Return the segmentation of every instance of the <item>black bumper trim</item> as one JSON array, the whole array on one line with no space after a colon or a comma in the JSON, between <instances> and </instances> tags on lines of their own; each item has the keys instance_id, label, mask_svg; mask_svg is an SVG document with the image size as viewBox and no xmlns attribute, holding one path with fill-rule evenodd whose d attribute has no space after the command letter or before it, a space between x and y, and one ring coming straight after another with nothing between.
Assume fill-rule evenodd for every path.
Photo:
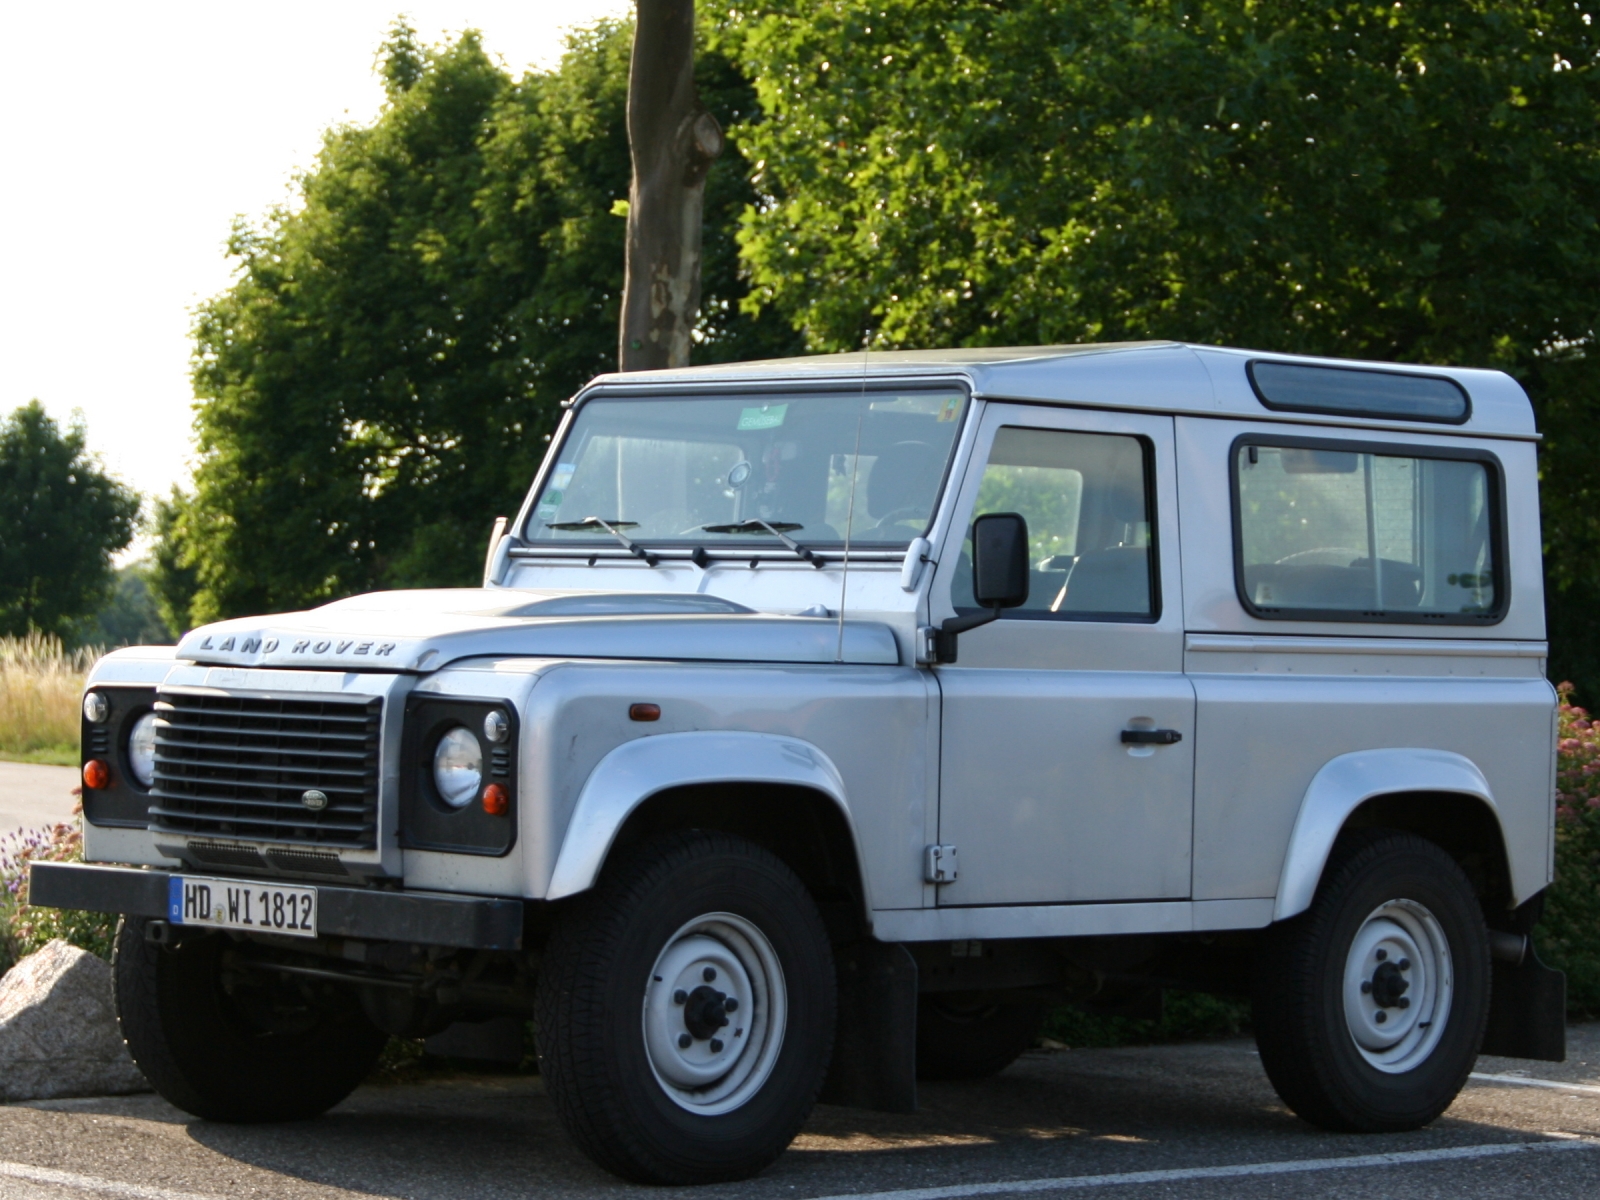
<instances>
[{"instance_id":1,"label":"black bumper trim","mask_svg":"<svg viewBox=\"0 0 1600 1200\"><path fill-rule=\"evenodd\" d=\"M318 884L318 925L320 934L475 949L521 949L524 909L522 900L423 892L401 892ZM170 871L112 866L34 862L29 869L29 903L38 906L165 918ZM239 879L240 884L260 884L261 879ZM205 878L227 878L208 873ZM298 879L295 886L308 886Z\"/></svg>"}]
</instances>

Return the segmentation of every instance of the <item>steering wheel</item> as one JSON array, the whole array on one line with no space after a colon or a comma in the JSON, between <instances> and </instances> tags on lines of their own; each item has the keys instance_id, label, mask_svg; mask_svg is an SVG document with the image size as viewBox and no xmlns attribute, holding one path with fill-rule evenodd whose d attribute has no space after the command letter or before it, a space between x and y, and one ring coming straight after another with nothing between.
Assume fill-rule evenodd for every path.
<instances>
[{"instance_id":1,"label":"steering wheel","mask_svg":"<svg viewBox=\"0 0 1600 1200\"><path fill-rule=\"evenodd\" d=\"M872 527L874 532L884 530L899 520L922 515L924 511L923 507L919 505L904 505L893 509L878 520L876 524Z\"/></svg>"}]
</instances>

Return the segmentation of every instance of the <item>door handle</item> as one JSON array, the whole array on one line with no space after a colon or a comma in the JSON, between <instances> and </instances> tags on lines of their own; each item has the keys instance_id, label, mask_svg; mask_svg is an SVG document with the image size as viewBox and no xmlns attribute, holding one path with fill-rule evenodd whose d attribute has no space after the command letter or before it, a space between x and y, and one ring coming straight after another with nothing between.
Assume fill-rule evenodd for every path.
<instances>
[{"instance_id":1,"label":"door handle","mask_svg":"<svg viewBox=\"0 0 1600 1200\"><path fill-rule=\"evenodd\" d=\"M1121 733L1121 742L1126 744L1143 745L1170 745L1182 741L1182 732L1171 729L1124 729Z\"/></svg>"}]
</instances>

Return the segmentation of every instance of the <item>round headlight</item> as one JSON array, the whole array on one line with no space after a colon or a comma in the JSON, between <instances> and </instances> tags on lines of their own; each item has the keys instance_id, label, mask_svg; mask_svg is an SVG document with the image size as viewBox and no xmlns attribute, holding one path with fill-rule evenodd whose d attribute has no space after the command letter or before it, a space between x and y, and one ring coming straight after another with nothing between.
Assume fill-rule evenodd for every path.
<instances>
[{"instance_id":1,"label":"round headlight","mask_svg":"<svg viewBox=\"0 0 1600 1200\"><path fill-rule=\"evenodd\" d=\"M148 787L152 785L155 773L156 732L157 718L155 713L151 712L143 715L135 722L128 737L127 758L130 770L141 785Z\"/></svg>"},{"instance_id":2,"label":"round headlight","mask_svg":"<svg viewBox=\"0 0 1600 1200\"><path fill-rule=\"evenodd\" d=\"M438 742L433 757L433 779L440 798L452 808L459 809L472 802L479 792L483 778L483 752L477 737L465 727L457 726L445 734Z\"/></svg>"},{"instance_id":3,"label":"round headlight","mask_svg":"<svg viewBox=\"0 0 1600 1200\"><path fill-rule=\"evenodd\" d=\"M108 717L110 712L110 706L105 696L97 692L90 692L85 695L83 702L83 712L86 720L93 724L103 723Z\"/></svg>"}]
</instances>

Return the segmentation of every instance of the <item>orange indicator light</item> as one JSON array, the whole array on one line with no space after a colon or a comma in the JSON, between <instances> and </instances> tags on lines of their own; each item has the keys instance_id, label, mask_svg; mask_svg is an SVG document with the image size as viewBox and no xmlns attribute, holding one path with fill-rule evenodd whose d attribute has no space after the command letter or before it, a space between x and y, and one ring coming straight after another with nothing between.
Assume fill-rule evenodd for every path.
<instances>
[{"instance_id":1,"label":"orange indicator light","mask_svg":"<svg viewBox=\"0 0 1600 1200\"><path fill-rule=\"evenodd\" d=\"M485 812L490 815L499 816L505 816L509 809L509 799L507 791L503 785L496 783L491 783L484 790L482 797L482 805Z\"/></svg>"},{"instance_id":2,"label":"orange indicator light","mask_svg":"<svg viewBox=\"0 0 1600 1200\"><path fill-rule=\"evenodd\" d=\"M104 761L97 759L91 759L83 765L82 776L84 786L93 790L103 790L109 786L111 775L109 767Z\"/></svg>"},{"instance_id":3,"label":"orange indicator light","mask_svg":"<svg viewBox=\"0 0 1600 1200\"><path fill-rule=\"evenodd\" d=\"M660 720L661 710L659 704L649 703L633 703L629 709L629 717L635 721L648 722Z\"/></svg>"}]
</instances>

